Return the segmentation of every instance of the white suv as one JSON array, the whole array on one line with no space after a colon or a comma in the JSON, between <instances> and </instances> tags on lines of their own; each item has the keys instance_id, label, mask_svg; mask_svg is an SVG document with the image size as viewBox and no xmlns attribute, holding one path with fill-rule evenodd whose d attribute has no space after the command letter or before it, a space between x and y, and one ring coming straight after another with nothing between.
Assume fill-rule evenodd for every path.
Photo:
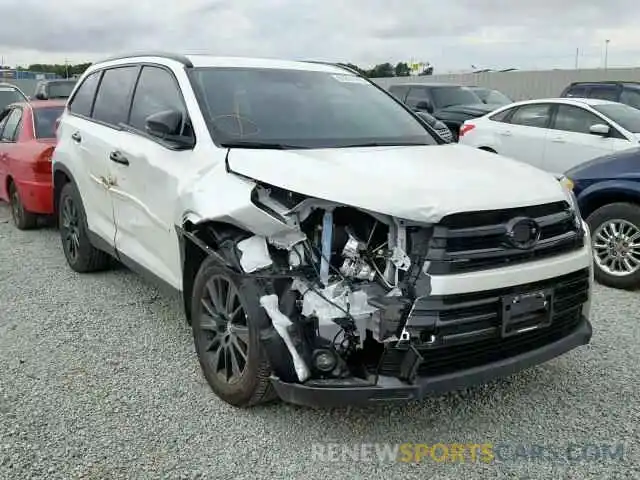
<instances>
[{"instance_id":1,"label":"white suv","mask_svg":"<svg viewBox=\"0 0 640 480\"><path fill-rule=\"evenodd\" d=\"M308 405L332 405L415 399L431 393L468 386L538 364L591 341L589 315L593 278L589 234L570 193L553 176L532 167L468 147L445 143L423 122L391 95L348 69L326 63L152 54L111 59L91 66L78 82L61 120L53 163L55 202L64 251L70 267L81 273L108 268L113 258L182 295L203 372L217 396L234 405L247 407L277 396L289 402Z\"/></svg>"}]
</instances>

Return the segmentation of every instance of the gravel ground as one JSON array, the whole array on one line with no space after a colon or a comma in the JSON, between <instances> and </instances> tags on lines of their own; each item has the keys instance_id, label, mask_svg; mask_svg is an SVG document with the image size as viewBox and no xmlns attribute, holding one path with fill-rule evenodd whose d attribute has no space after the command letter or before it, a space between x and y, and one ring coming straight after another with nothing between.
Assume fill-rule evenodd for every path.
<instances>
[{"instance_id":1,"label":"gravel ground","mask_svg":"<svg viewBox=\"0 0 640 480\"><path fill-rule=\"evenodd\" d=\"M143 478L324 478L444 478L536 478L640 478L640 457L637 450L640 390L636 376L640 362L640 294L597 288L594 317L595 334L592 344L536 368L486 386L407 405L357 409L313 410L279 403L250 410L237 410L216 399L201 375L188 329L176 300L161 297L155 289L124 268L102 274L79 276L67 267L54 229L19 233L8 221L8 209L0 204L0 479ZM509 446L501 461L453 463L425 459L419 465L373 459L356 461L348 457L313 458L313 445L322 442L356 445L363 443L489 443ZM573 449L575 462L516 456L515 446L531 449L536 444L563 451L570 445L616 445L624 442L624 460L604 459L592 451L588 459Z\"/></svg>"}]
</instances>

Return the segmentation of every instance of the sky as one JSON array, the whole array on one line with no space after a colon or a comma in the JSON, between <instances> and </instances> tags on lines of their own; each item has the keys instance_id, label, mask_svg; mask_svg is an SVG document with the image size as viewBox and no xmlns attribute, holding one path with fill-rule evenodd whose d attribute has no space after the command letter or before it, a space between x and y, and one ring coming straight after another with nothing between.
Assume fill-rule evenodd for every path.
<instances>
[{"instance_id":1,"label":"sky","mask_svg":"<svg viewBox=\"0 0 640 480\"><path fill-rule=\"evenodd\" d=\"M604 65L605 45L608 39L608 68L640 65L640 30L634 24L637 7L633 0L347 0L186 0L170 2L166 0L54 0L0 0L0 59L13 66L35 63L93 62L110 55L145 50L162 50L248 56L351 62L367 68L381 62L416 61L430 62L438 73L487 68L497 69L510 68L528 69L575 68L577 48L580 68L596 68Z\"/></svg>"}]
</instances>

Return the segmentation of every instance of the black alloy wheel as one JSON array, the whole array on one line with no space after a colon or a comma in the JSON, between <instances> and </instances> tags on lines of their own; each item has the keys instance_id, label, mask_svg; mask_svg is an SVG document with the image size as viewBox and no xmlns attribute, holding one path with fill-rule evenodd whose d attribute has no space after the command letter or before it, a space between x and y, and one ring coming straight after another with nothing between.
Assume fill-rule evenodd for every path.
<instances>
[{"instance_id":1,"label":"black alloy wheel","mask_svg":"<svg viewBox=\"0 0 640 480\"><path fill-rule=\"evenodd\" d=\"M198 325L205 339L204 360L208 362L220 381L231 385L241 381L246 370L250 346L246 312L241 302L238 290L234 283L226 276L222 274L218 274L209 278L203 291L201 300L202 306L202 314Z\"/></svg>"}]
</instances>

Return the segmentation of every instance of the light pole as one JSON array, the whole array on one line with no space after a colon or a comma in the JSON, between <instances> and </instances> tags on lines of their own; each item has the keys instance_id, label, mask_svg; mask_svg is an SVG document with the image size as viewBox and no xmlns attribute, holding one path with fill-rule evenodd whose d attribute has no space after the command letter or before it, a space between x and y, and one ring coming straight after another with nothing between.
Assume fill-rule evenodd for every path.
<instances>
[{"instance_id":1,"label":"light pole","mask_svg":"<svg viewBox=\"0 0 640 480\"><path fill-rule=\"evenodd\" d=\"M607 39L605 41L605 52L604 65L604 69L607 70L608 66L608 49L610 41L611 40Z\"/></svg>"}]
</instances>

